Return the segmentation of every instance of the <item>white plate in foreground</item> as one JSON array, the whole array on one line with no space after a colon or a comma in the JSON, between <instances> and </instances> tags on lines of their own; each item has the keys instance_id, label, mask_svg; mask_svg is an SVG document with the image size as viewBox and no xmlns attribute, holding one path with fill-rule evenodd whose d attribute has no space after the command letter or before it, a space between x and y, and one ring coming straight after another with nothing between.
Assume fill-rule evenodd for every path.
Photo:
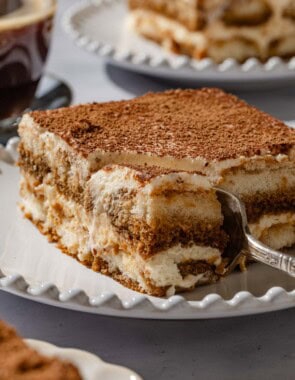
<instances>
[{"instance_id":1,"label":"white plate in foreground","mask_svg":"<svg viewBox=\"0 0 295 380\"><path fill-rule=\"evenodd\" d=\"M137 374L127 368L115 365L109 364L103 361L98 357L88 352L69 348L61 348L46 342L37 340L25 339L25 342L33 349L46 356L54 356L64 360L70 361L72 363L77 367L83 379L84 380L96 380L100 379L107 380L143 380Z\"/></svg>"},{"instance_id":2,"label":"white plate in foreground","mask_svg":"<svg viewBox=\"0 0 295 380\"><path fill-rule=\"evenodd\" d=\"M75 42L80 47L92 54L104 57L113 64L122 68L156 77L191 83L218 85L242 88L243 87L260 87L262 83L266 86L282 85L295 78L295 57L288 61L284 61L277 57L273 57L263 64L254 58L249 59L242 65L232 59L227 59L221 64L216 64L210 59L194 60L182 55L175 55L165 51L157 44L139 37L126 26L127 11L127 0L92 0L76 4L66 12L63 21L64 28L68 34Z\"/></svg>"},{"instance_id":3,"label":"white plate in foreground","mask_svg":"<svg viewBox=\"0 0 295 380\"><path fill-rule=\"evenodd\" d=\"M16 156L17 137L9 142L7 148L0 147L0 268L2 272L0 280L0 287L4 290L26 298L52 305L86 312L113 316L137 318L164 319L192 319L228 317L259 313L288 308L295 306L295 279L279 271L260 264L254 264L250 266L248 271L244 273L237 272L213 285L204 286L190 292L164 299L148 296L135 292L124 287L107 277L91 271L70 257L61 253L53 244L48 243L46 239L28 220L24 219L17 205L18 199L18 191L19 173L13 162Z\"/></svg>"}]
</instances>

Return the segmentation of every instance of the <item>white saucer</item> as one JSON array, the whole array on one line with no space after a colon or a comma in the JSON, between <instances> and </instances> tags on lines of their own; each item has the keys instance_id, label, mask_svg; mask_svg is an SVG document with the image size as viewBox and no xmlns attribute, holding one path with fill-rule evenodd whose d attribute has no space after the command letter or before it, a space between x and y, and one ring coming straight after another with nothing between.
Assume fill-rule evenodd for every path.
<instances>
[{"instance_id":1,"label":"white saucer","mask_svg":"<svg viewBox=\"0 0 295 380\"><path fill-rule=\"evenodd\" d=\"M19 173L14 164L17 155L16 150L18 139L14 137L5 148L0 146L0 268L0 288L11 293L40 302L60 307L92 313L122 317L158 319L194 319L228 317L260 313L269 311L289 308L295 306L295 280L284 273L261 264L254 264L250 266L248 271L243 273L236 272L215 284L197 288L193 291L163 299L149 296L138 293L126 288L109 278L86 268L70 257L61 253L53 244L48 243L46 238L27 220L22 215L17 206Z\"/></svg>"},{"instance_id":2,"label":"white saucer","mask_svg":"<svg viewBox=\"0 0 295 380\"><path fill-rule=\"evenodd\" d=\"M170 54L154 43L146 40L138 36L127 28L126 23L127 12L126 0L87 0L75 5L66 12L63 21L65 30L78 46L92 54L103 57L113 64L122 68L156 77L196 84L218 85L225 87L235 87L241 89L245 87L267 87L289 83L295 79L295 57L288 61L284 61L277 57L273 57L263 64L254 58L248 59L244 64L240 64L234 60L228 59L220 64L215 64L211 59L195 60L185 56Z\"/></svg>"},{"instance_id":3,"label":"white saucer","mask_svg":"<svg viewBox=\"0 0 295 380\"><path fill-rule=\"evenodd\" d=\"M99 379L108 380L143 380L140 376L125 367L109 364L103 361L98 357L88 352L76 349L68 348L61 348L44 341L26 339L25 342L33 349L46 356L54 356L64 360L67 360L74 364L78 369L83 379L84 380L95 380Z\"/></svg>"}]
</instances>

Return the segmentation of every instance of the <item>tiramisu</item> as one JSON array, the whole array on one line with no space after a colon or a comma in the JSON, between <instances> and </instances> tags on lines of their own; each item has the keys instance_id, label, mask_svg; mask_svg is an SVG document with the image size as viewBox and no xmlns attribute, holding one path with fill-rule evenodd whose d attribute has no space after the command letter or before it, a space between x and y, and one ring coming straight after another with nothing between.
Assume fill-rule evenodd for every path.
<instances>
[{"instance_id":1,"label":"tiramisu","mask_svg":"<svg viewBox=\"0 0 295 380\"><path fill-rule=\"evenodd\" d=\"M223 254L228 238L223 229L223 216L213 186L220 186L240 196L245 203L253 233L263 241L276 248L293 245L295 241L295 132L278 120L217 89L177 90L147 95L127 101L88 104L51 111L38 111L27 114L22 118L19 128L21 139L19 150L20 157L22 210L51 240L58 242L62 250L96 271L109 275L130 288L156 296L163 296L215 281L226 259Z\"/></svg>"},{"instance_id":2,"label":"tiramisu","mask_svg":"<svg viewBox=\"0 0 295 380\"><path fill-rule=\"evenodd\" d=\"M76 367L72 364L55 357L47 357L30 348L18 335L15 330L0 320L0 380L48 380L52 379L57 380L82 380L82 379Z\"/></svg>"},{"instance_id":3,"label":"tiramisu","mask_svg":"<svg viewBox=\"0 0 295 380\"><path fill-rule=\"evenodd\" d=\"M295 0L150 0L129 0L130 15L129 24L135 31L144 36L159 43L166 48L176 53L185 54L197 59L208 57L219 63L228 58L233 58L241 62L250 57L255 57L263 61L272 56L277 56L288 58L295 55Z\"/></svg>"}]
</instances>

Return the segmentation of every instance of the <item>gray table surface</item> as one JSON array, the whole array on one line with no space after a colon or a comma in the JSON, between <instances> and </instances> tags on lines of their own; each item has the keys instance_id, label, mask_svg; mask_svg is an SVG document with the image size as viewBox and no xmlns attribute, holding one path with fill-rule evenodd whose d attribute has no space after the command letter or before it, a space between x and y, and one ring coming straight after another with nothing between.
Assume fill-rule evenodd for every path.
<instances>
[{"instance_id":1,"label":"gray table surface","mask_svg":"<svg viewBox=\"0 0 295 380\"><path fill-rule=\"evenodd\" d=\"M51 307L17 297L0 291L0 317L15 325L23 336L48 341L61 346L75 347L93 352L107 361L127 366L141 374L146 380L157 379L234 379L295 379L295 329L293 325L295 318L295 309L254 316L227 319L200 321L162 321L132 320L108 317L103 317ZM67 6L71 5L75 0L59 0L59 9L53 43L48 65L48 71L53 72L70 83L74 93L74 102L101 101L128 98L153 90L162 90L173 86L157 80L126 72L104 64L101 60L78 49L65 35L60 26L60 16ZM238 93L242 97L266 111L286 120L295 119L295 89L289 88L263 91L262 87L259 91Z\"/></svg>"}]
</instances>

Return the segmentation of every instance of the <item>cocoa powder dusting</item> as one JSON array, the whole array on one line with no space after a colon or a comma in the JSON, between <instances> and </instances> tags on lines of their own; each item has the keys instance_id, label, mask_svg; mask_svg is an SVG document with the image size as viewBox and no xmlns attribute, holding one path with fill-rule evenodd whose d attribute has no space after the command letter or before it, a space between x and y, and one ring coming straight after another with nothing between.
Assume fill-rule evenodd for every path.
<instances>
[{"instance_id":1,"label":"cocoa powder dusting","mask_svg":"<svg viewBox=\"0 0 295 380\"><path fill-rule=\"evenodd\" d=\"M217 89L205 89L198 90L173 90L162 93L149 93L143 96L132 100L81 105L49 111L36 111L31 113L34 121L47 130L56 134L66 141L72 148L86 157L92 152L101 150L105 152L132 152L140 154L151 154L159 156L170 156L176 158L201 157L207 160L221 160L243 156L250 156L268 153L272 154L287 153L295 142L295 131L287 127L284 123L269 115L251 106L234 96Z\"/></svg>"}]
</instances>

